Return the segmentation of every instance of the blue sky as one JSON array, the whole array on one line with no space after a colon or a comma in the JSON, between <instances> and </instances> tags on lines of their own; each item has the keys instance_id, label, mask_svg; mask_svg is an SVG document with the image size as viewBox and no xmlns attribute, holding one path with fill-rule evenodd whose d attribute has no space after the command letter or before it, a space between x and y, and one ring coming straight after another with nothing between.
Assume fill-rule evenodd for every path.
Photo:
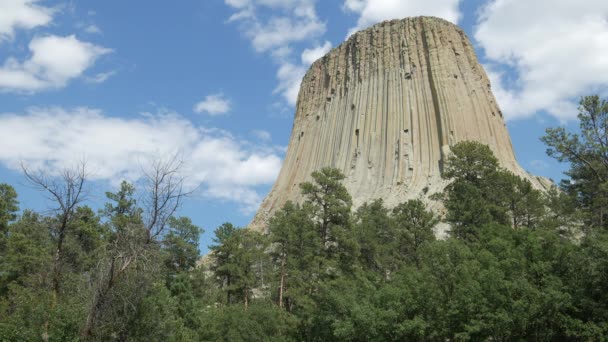
<instances>
[{"instance_id":1,"label":"blue sky","mask_svg":"<svg viewBox=\"0 0 608 342\"><path fill-rule=\"evenodd\" d=\"M180 211L206 230L201 246L206 246L215 227L226 221L245 226L277 176L290 133L299 83L310 63L343 41L349 33L383 20L418 15L435 15L458 24L466 30L491 78L493 89L506 118L518 159L524 168L536 174L560 180L564 167L547 158L539 138L547 127L561 125L576 128L576 102L581 95L596 93L606 95L608 79L608 1L535 0L341 0L331 1L297 0L100 1L0 0L0 182L12 183L19 191L22 208L49 209L42 195L25 186L20 170L21 163L53 174L86 158L91 174L89 205L97 208L104 200L103 191L114 190L122 178L136 182L143 166L152 159L179 153L185 162L188 185L197 189Z\"/></svg>"}]
</instances>

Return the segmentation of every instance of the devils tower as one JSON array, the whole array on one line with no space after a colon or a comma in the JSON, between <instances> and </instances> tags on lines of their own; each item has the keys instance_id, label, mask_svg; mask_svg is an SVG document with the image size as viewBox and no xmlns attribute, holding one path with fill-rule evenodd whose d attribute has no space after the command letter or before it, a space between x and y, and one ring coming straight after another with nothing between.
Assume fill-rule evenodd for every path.
<instances>
[{"instance_id":1,"label":"devils tower","mask_svg":"<svg viewBox=\"0 0 608 342\"><path fill-rule=\"evenodd\" d=\"M354 207L381 197L389 208L408 199L421 198L432 206L429 196L444 188L445 182L440 178L443 163L452 145L465 140L474 140L489 145L504 168L531 181L537 189L547 187L547 180L527 174L517 163L502 113L495 100L487 74L479 63L471 43L462 29L447 21L431 17L417 17L383 22L354 34L345 42L314 63L304 77L299 94L291 137L282 169L271 191L263 202L250 226L254 229L263 229L268 219L289 200L301 201L299 183L310 180L311 172L327 166L338 168L347 176L344 183L352 196Z\"/></svg>"}]
</instances>

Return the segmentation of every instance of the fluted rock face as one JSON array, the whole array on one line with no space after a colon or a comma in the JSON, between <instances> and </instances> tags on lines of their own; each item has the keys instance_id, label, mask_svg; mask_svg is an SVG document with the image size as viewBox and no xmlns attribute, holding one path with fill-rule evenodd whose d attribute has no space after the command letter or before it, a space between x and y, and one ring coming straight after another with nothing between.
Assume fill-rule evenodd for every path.
<instances>
[{"instance_id":1,"label":"fluted rock face","mask_svg":"<svg viewBox=\"0 0 608 342\"><path fill-rule=\"evenodd\" d=\"M517 164L502 114L491 91L489 79L478 61L470 41L460 28L444 20L430 17L418 17L384 22L353 35L344 43L313 64L303 79L298 99L293 129L283 167L273 188L262 204L250 227L254 229L264 229L268 218L288 200L301 201L299 183L309 180L312 172L326 166L341 169L347 177L344 183L352 196L355 206L381 197L389 207L408 199L421 198L434 207L428 196L444 188L445 183L440 176L442 165L451 145L464 140L475 140L490 146L504 168L530 180L537 188L544 188L548 183L543 179L529 175Z\"/></svg>"}]
</instances>

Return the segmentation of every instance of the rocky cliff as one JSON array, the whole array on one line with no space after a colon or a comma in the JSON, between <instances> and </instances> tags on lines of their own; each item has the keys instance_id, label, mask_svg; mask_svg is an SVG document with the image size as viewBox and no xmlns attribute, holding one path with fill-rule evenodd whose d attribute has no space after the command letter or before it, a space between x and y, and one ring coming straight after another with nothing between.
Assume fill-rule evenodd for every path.
<instances>
[{"instance_id":1,"label":"rocky cliff","mask_svg":"<svg viewBox=\"0 0 608 342\"><path fill-rule=\"evenodd\" d=\"M446 186L440 175L443 163L451 145L464 140L475 140L490 146L503 166L514 173L531 181L536 188L545 188L549 182L526 173L516 161L511 142L502 114L492 93L489 79L478 61L473 48L465 33L457 26L441 19L429 17L418 17L384 22L353 35L345 42L314 63L303 79L298 99L291 137L282 169L271 191L264 201L250 226L254 229L263 229L269 217L288 200L297 201L301 200L299 184L310 179L311 172L326 166L337 167L347 176L345 184L352 196L355 206L381 197L389 207L410 198L422 198L432 207L436 206L427 197Z\"/></svg>"}]
</instances>

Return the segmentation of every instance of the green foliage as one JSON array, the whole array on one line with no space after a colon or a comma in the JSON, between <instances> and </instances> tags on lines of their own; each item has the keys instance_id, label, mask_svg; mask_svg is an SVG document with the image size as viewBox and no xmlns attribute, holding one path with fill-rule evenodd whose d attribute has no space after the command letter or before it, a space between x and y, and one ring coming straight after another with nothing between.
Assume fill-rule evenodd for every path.
<instances>
[{"instance_id":1,"label":"green foliage","mask_svg":"<svg viewBox=\"0 0 608 342\"><path fill-rule=\"evenodd\" d=\"M232 305L217 307L208 307L203 310L202 317L202 326L200 332L200 340L205 341L223 341L228 342L253 341L296 341L301 339L295 338L295 331L296 321L294 317L272 304L265 301L260 301L259 303L255 303L250 307L246 309L240 305Z\"/></svg>"},{"instance_id":2,"label":"green foliage","mask_svg":"<svg viewBox=\"0 0 608 342\"><path fill-rule=\"evenodd\" d=\"M608 233L601 229L579 229L583 222L599 227L598 207L583 206L581 196L593 203L601 193L583 188L538 192L531 184L500 168L489 147L468 141L454 146L442 174L450 182L444 193L438 195L445 207L444 221L451 225L451 235L438 241L433 231L441 218L426 209L424 203L414 199L386 209L381 198L352 211L352 199L341 182L345 175L328 167L312 174L313 182L302 184L303 204L288 203L270 219L266 233L240 229L227 222L216 229L210 254L201 260L198 243L202 230L186 217L170 218L163 233L152 239L145 225L146 213L134 199L135 188L124 181L117 193L107 193L108 202L98 215L86 206L76 206L64 231L62 253L56 261L59 217L42 215L26 210L17 217L16 194L5 190L2 204L4 231L0 262L0 341L44 340L55 341L97 340L102 341L532 341L576 340L603 341L608 335ZM61 286L58 292L53 291L55 265L61 265ZM586 102L585 113L598 113L599 102ZM601 145L589 145L586 154L600 157ZM599 185L597 179L586 178L575 182ZM583 125L591 130L595 126L587 120Z\"/></svg>"},{"instance_id":3,"label":"green foliage","mask_svg":"<svg viewBox=\"0 0 608 342\"><path fill-rule=\"evenodd\" d=\"M9 185L4 183L0 183L0 235L5 235L8 228L9 222L13 221L17 218L16 214L19 210L17 198L17 193L13 187Z\"/></svg>"},{"instance_id":4,"label":"green foliage","mask_svg":"<svg viewBox=\"0 0 608 342\"><path fill-rule=\"evenodd\" d=\"M522 179L499 167L497 160L488 146L475 142L465 142L455 144L447 161L443 177L451 181L442 196L447 211L446 220L452 227L452 233L456 238L472 241L476 240L479 229L485 225L491 224L510 225L516 229L523 227L532 228L538 227L546 215L545 204L546 200L539 191L533 188L529 181Z\"/></svg>"},{"instance_id":5,"label":"green foliage","mask_svg":"<svg viewBox=\"0 0 608 342\"><path fill-rule=\"evenodd\" d=\"M598 95L583 97L580 102L579 112L580 134L568 133L565 128L561 127L547 129L546 135L540 139L548 146L547 154L561 162L568 162L571 166L566 174L571 178L562 182L563 189L576 200L576 204L586 215L586 223L592 227L607 228L608 224L608 101L600 99Z\"/></svg>"},{"instance_id":6,"label":"green foliage","mask_svg":"<svg viewBox=\"0 0 608 342\"><path fill-rule=\"evenodd\" d=\"M166 266L170 270L175 274L179 272L185 272L195 267L200 255L200 251L198 247L199 243L199 237L204 231L192 223L190 219L186 217L175 218L171 217L168 222L169 230L163 240L164 249L167 253Z\"/></svg>"},{"instance_id":7,"label":"green foliage","mask_svg":"<svg viewBox=\"0 0 608 342\"><path fill-rule=\"evenodd\" d=\"M474 141L464 141L454 145L451 149L451 153L446 161L442 175L445 179L460 179L470 183L476 184L491 177L497 170L499 166L498 160L488 146Z\"/></svg>"},{"instance_id":8,"label":"green foliage","mask_svg":"<svg viewBox=\"0 0 608 342\"><path fill-rule=\"evenodd\" d=\"M329 263L328 267L337 271L339 269L351 272L351 259L356 257L357 250L356 241L350 233L351 225L351 216L352 198L341 182L345 177L339 170L327 167L312 173L313 183L305 182L300 185L303 195L306 199L304 205L312 217L321 240L324 257L319 260Z\"/></svg>"},{"instance_id":9,"label":"green foliage","mask_svg":"<svg viewBox=\"0 0 608 342\"><path fill-rule=\"evenodd\" d=\"M234 229L232 225L228 224L224 224L216 230L216 241L222 241L222 245L219 245L213 248L214 262L213 270L218 278L220 287L226 292L226 303L231 304L242 302L246 308L252 297L254 288L264 287L263 279L264 273L264 269L269 263L265 251L267 244L265 237L259 233L250 230L240 229Z\"/></svg>"},{"instance_id":10,"label":"green foliage","mask_svg":"<svg viewBox=\"0 0 608 342\"><path fill-rule=\"evenodd\" d=\"M276 292L271 295L275 298L280 307L285 307L290 311L296 311L310 303L310 289L315 287L320 275L319 265L323 246L321 238L318 233L310 212L310 207L303 208L298 205L288 202L269 222L270 241L273 246L270 253L274 267L278 270L276 277Z\"/></svg>"},{"instance_id":11,"label":"green foliage","mask_svg":"<svg viewBox=\"0 0 608 342\"><path fill-rule=\"evenodd\" d=\"M419 200L410 200L395 207L392 212L392 216L396 226L395 237L398 244L396 250L399 259L413 261L417 266L419 263L419 250L427 243L435 240L433 228L438 223L438 219L430 212L426 211L424 204Z\"/></svg>"}]
</instances>

